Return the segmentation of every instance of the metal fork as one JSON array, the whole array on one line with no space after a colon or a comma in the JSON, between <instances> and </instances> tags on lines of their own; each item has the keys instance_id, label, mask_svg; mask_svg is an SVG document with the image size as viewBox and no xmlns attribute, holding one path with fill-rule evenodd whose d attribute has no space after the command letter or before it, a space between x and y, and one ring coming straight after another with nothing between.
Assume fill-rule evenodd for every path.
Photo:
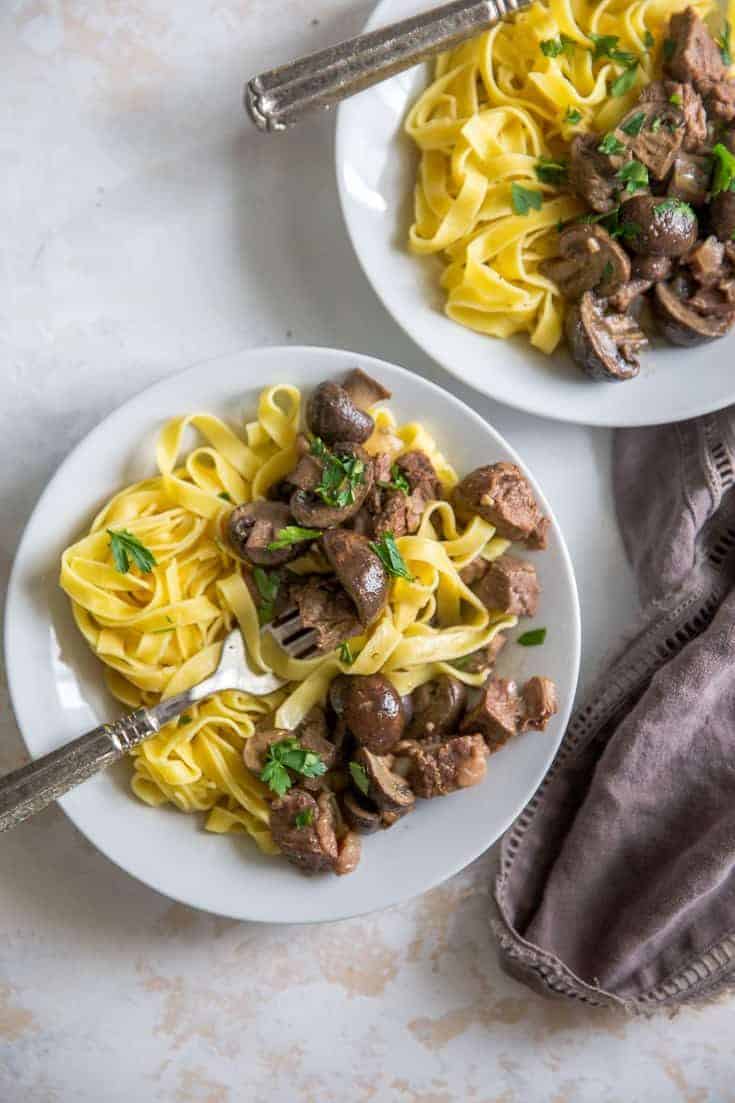
<instances>
[{"instance_id":1,"label":"metal fork","mask_svg":"<svg viewBox=\"0 0 735 1103\"><path fill-rule=\"evenodd\" d=\"M318 635L316 630L307 628L303 623L298 607L293 606L264 626L263 633L271 636L279 646L291 656L297 659L307 659L315 654L319 650L317 644Z\"/></svg>"},{"instance_id":2,"label":"metal fork","mask_svg":"<svg viewBox=\"0 0 735 1103\"><path fill-rule=\"evenodd\" d=\"M126 753L157 732L166 724L182 714L192 705L220 691L237 690L256 696L266 696L285 684L284 680L271 673L255 674L248 665L242 634L239 628L235 628L225 637L219 662L215 672L197 685L150 708L141 708L111 723L103 725L0 779L0 831L11 828L42 809L72 788L119 759Z\"/></svg>"}]
</instances>

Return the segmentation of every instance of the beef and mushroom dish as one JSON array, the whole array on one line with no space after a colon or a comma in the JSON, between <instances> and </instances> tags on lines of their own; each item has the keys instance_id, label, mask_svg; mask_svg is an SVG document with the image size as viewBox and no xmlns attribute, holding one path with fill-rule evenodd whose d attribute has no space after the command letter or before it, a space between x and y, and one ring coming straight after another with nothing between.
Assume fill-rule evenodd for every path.
<instances>
[{"instance_id":1,"label":"beef and mushroom dish","mask_svg":"<svg viewBox=\"0 0 735 1103\"><path fill-rule=\"evenodd\" d=\"M623 381L635 377L640 369L640 353L654 331L676 346L692 346L724 336L735 325L735 79L729 77L721 47L692 7L671 16L663 48L663 75L643 89L638 100L609 133L580 133L572 140L568 168L569 187L589 208L591 212L560 228L558 257L541 262L541 273L554 282L568 303L565 330L572 358L594 380Z\"/></svg>"},{"instance_id":2,"label":"beef and mushroom dish","mask_svg":"<svg viewBox=\"0 0 735 1103\"><path fill-rule=\"evenodd\" d=\"M263 629L298 610L301 625L313 633L312 651L303 661L321 691L294 726L279 723L277 707L261 719L242 750L245 768L261 782L269 808L271 838L285 858L304 873L350 873L360 861L361 836L390 828L424 802L477 785L486 774L488 757L520 732L543 731L558 708L554 683L537 675L518 685L497 673L496 663L518 618L536 617L542 592L532 556L547 546L549 524L519 467L504 461L480 466L460 480L447 474L443 459L405 442L389 425L377 422L376 404L390 397L382 385L356 370L340 383L328 381L317 387L307 404L304 430L296 439L293 466L259 498L229 509L221 521L228 548L235 557ZM410 624L421 612L426 630L438 632L448 621L435 599L423 611L421 543L442 538L441 502L450 504L460 530L478 533L475 550L451 566L460 617L472 623L465 652L418 665L394 658L410 643ZM393 627L394 641L376 670L377 638ZM537 628L518 637L525 647L543 642L546 629ZM402 621L402 601L416 610Z\"/></svg>"}]
</instances>

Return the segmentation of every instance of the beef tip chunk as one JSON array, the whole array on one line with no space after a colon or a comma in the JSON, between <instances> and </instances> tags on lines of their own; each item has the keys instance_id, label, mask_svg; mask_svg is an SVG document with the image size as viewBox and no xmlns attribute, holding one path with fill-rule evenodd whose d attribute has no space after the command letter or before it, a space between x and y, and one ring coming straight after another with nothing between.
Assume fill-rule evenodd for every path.
<instances>
[{"instance_id":1,"label":"beef tip chunk","mask_svg":"<svg viewBox=\"0 0 735 1103\"><path fill-rule=\"evenodd\" d=\"M623 285L608 299L609 308L623 316L630 311L637 313L641 298L653 285L653 281L648 279L634 279Z\"/></svg>"},{"instance_id":2,"label":"beef tip chunk","mask_svg":"<svg viewBox=\"0 0 735 1103\"><path fill-rule=\"evenodd\" d=\"M529 548L545 548L547 544L547 532L550 522L541 514L530 486L517 465L505 461L478 468L465 477L454 489L453 498L455 509L460 519L465 520L476 514L495 526L497 535L513 541L524 542Z\"/></svg>"},{"instance_id":3,"label":"beef tip chunk","mask_svg":"<svg viewBox=\"0 0 735 1103\"><path fill-rule=\"evenodd\" d=\"M669 132L675 128L681 133L681 147L688 152L699 152L707 142L709 134L705 108L701 97L691 84L668 80L653 82L642 91L639 103L641 108L645 110L648 117L642 129L642 134L655 127L658 133L663 130ZM638 147L635 140L631 148L635 158Z\"/></svg>"},{"instance_id":4,"label":"beef tip chunk","mask_svg":"<svg viewBox=\"0 0 735 1103\"><path fill-rule=\"evenodd\" d=\"M701 82L715 82L721 80L727 75L719 49L706 26L693 8L689 8L672 16L669 23L668 38L670 56L666 59L664 67L667 75L678 81L693 83L697 88Z\"/></svg>"},{"instance_id":5,"label":"beef tip chunk","mask_svg":"<svg viewBox=\"0 0 735 1103\"><path fill-rule=\"evenodd\" d=\"M292 603L297 605L304 627L316 629L318 649L322 651L330 651L346 640L359 634L362 629L353 603L343 587L332 577L320 575L311 575L290 583L289 594Z\"/></svg>"},{"instance_id":6,"label":"beef tip chunk","mask_svg":"<svg viewBox=\"0 0 735 1103\"><path fill-rule=\"evenodd\" d=\"M710 219L712 229L722 243L732 243L735 239L735 192L729 191L722 191L713 198L710 208Z\"/></svg>"},{"instance_id":7,"label":"beef tip chunk","mask_svg":"<svg viewBox=\"0 0 735 1103\"><path fill-rule=\"evenodd\" d=\"M417 743L406 749L411 762L407 779L416 796L428 799L448 794L462 788L467 788L482 781L486 773L486 759L488 750L482 735L476 733L455 736L438 743Z\"/></svg>"},{"instance_id":8,"label":"beef tip chunk","mask_svg":"<svg viewBox=\"0 0 735 1103\"><path fill-rule=\"evenodd\" d=\"M491 752L496 751L518 732L519 726L520 701L515 683L502 678L490 678L483 688L481 696L474 708L468 711L461 726L463 732L482 733Z\"/></svg>"},{"instance_id":9,"label":"beef tip chunk","mask_svg":"<svg viewBox=\"0 0 735 1103\"><path fill-rule=\"evenodd\" d=\"M724 244L713 235L704 240L698 241L694 247L682 260L682 264L688 267L693 277L701 287L711 288L719 285L721 281L729 276L729 266L726 261Z\"/></svg>"},{"instance_id":10,"label":"beef tip chunk","mask_svg":"<svg viewBox=\"0 0 735 1103\"><path fill-rule=\"evenodd\" d=\"M709 85L703 84L702 91L705 96L706 107L708 112L715 120L723 122L732 122L735 118L735 81L730 79L715 82Z\"/></svg>"},{"instance_id":11,"label":"beef tip chunk","mask_svg":"<svg viewBox=\"0 0 735 1103\"><path fill-rule=\"evenodd\" d=\"M472 674L477 673L489 673L496 661L498 655L507 642L507 638L502 633L498 633L486 647L480 649L457 661L456 665L464 672Z\"/></svg>"},{"instance_id":12,"label":"beef tip chunk","mask_svg":"<svg viewBox=\"0 0 735 1103\"><path fill-rule=\"evenodd\" d=\"M327 770L331 770L335 765L337 760L337 749L335 745L329 738L325 710L319 705L313 707L298 726L294 733L303 748L319 755ZM311 779L303 778L301 783L304 788L311 789L319 789L323 786L321 777Z\"/></svg>"},{"instance_id":13,"label":"beef tip chunk","mask_svg":"<svg viewBox=\"0 0 735 1103\"><path fill-rule=\"evenodd\" d=\"M431 460L425 453L419 450L415 450L402 454L396 461L396 466L408 482L412 492L420 492L427 502L438 499L441 494L441 485Z\"/></svg>"},{"instance_id":14,"label":"beef tip chunk","mask_svg":"<svg viewBox=\"0 0 735 1103\"><path fill-rule=\"evenodd\" d=\"M373 458L374 484L387 483L392 480L392 475L393 459L390 453L379 453ZM376 486L374 491L379 492L379 487Z\"/></svg>"},{"instance_id":15,"label":"beef tip chunk","mask_svg":"<svg viewBox=\"0 0 735 1103\"><path fill-rule=\"evenodd\" d=\"M626 154L625 158L602 154L597 148L600 142L599 135L579 134L571 141L569 179L573 191L598 213L608 213L617 206L617 192L619 185L616 175L623 163L631 158Z\"/></svg>"},{"instance_id":16,"label":"beef tip chunk","mask_svg":"<svg viewBox=\"0 0 735 1103\"><path fill-rule=\"evenodd\" d=\"M373 534L378 537L389 531L397 537L416 532L420 525L426 505L440 496L441 486L432 463L426 453L416 450L404 454L395 461L396 473L405 478L409 486L409 494L386 486L376 488L377 496L373 495L368 504L373 516ZM393 462L388 454L380 454L374 462L375 482L386 483L394 482Z\"/></svg>"},{"instance_id":17,"label":"beef tip chunk","mask_svg":"<svg viewBox=\"0 0 735 1103\"><path fill-rule=\"evenodd\" d=\"M488 571L490 566L490 562L481 556L478 556L460 570L459 574L461 579L468 587L472 587L474 583L483 577Z\"/></svg>"},{"instance_id":18,"label":"beef tip chunk","mask_svg":"<svg viewBox=\"0 0 735 1103\"><path fill-rule=\"evenodd\" d=\"M287 860L308 874L334 871L338 858L338 848L335 830L335 818L330 794L321 794L318 801L303 789L293 787L287 794L272 805L270 817L270 827L273 838Z\"/></svg>"},{"instance_id":19,"label":"beef tip chunk","mask_svg":"<svg viewBox=\"0 0 735 1103\"><path fill-rule=\"evenodd\" d=\"M506 555L490 563L487 571L479 581L473 586L473 590L488 609L518 616L533 616L537 609L540 590L535 568L531 563Z\"/></svg>"},{"instance_id":20,"label":"beef tip chunk","mask_svg":"<svg viewBox=\"0 0 735 1103\"><path fill-rule=\"evenodd\" d=\"M530 730L543 731L551 718L558 710L558 701L555 683L546 677L534 676L524 686L521 693L522 704L519 721L519 731L526 731Z\"/></svg>"}]
</instances>

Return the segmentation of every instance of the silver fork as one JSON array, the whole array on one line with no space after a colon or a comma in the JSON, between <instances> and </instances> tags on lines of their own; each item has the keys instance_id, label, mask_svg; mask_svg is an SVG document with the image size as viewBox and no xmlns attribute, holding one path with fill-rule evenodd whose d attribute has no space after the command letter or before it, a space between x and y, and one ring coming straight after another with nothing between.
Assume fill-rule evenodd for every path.
<instances>
[{"instance_id":1,"label":"silver fork","mask_svg":"<svg viewBox=\"0 0 735 1103\"><path fill-rule=\"evenodd\" d=\"M238 690L257 696L270 694L285 684L284 680L271 673L257 674L248 666L241 630L235 627L225 638L219 662L215 672L197 685L150 708L141 708L111 723L103 725L0 779L0 831L11 828L42 809L72 788L116 761L133 748L157 732L167 723L184 713L187 708L219 691Z\"/></svg>"},{"instance_id":2,"label":"silver fork","mask_svg":"<svg viewBox=\"0 0 735 1103\"><path fill-rule=\"evenodd\" d=\"M294 658L299 659L307 659L315 654L318 650L317 641L318 637L315 629L310 629L303 625L298 607L293 606L264 626L263 633L270 635L281 648Z\"/></svg>"}]
</instances>

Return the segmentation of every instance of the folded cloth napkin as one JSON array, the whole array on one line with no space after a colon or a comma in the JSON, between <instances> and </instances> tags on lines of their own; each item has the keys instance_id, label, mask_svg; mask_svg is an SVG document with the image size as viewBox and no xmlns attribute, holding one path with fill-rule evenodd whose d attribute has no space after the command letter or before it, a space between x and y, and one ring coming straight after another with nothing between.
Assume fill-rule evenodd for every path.
<instances>
[{"instance_id":1,"label":"folded cloth napkin","mask_svg":"<svg viewBox=\"0 0 735 1103\"><path fill-rule=\"evenodd\" d=\"M495 927L503 966L515 977L546 994L642 1013L708 998L735 985L735 490L735 408L678 425L617 432L614 447L614 492L625 548L637 577L643 610L640 621L573 716L557 757L540 789L504 839L495 889ZM613 589L614 582L601 576L599 585Z\"/></svg>"}]
</instances>

